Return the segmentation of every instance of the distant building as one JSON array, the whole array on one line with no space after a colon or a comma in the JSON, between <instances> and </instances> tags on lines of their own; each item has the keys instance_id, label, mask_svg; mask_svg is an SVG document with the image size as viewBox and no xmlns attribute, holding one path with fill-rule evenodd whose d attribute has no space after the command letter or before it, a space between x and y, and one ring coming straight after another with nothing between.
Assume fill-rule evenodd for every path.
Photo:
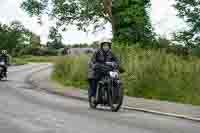
<instances>
[{"instance_id":1,"label":"distant building","mask_svg":"<svg viewBox=\"0 0 200 133\"><path fill-rule=\"evenodd\" d=\"M74 55L81 54L88 54L93 53L97 50L94 48L71 48L69 49L70 53L70 54Z\"/></svg>"},{"instance_id":2,"label":"distant building","mask_svg":"<svg viewBox=\"0 0 200 133\"><path fill-rule=\"evenodd\" d=\"M67 48L61 48L59 51L59 55L71 55L69 54L73 55L86 54L91 54L95 52L97 50L94 48L71 48L65 47Z\"/></svg>"}]
</instances>

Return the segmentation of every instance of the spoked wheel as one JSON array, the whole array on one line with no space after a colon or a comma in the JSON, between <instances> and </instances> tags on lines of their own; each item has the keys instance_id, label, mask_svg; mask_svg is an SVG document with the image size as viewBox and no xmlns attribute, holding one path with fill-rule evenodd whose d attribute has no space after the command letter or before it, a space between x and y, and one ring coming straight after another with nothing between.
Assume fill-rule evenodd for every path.
<instances>
[{"instance_id":1,"label":"spoked wheel","mask_svg":"<svg viewBox=\"0 0 200 133\"><path fill-rule=\"evenodd\" d=\"M122 88L118 88L120 89L119 92L120 90L119 96L118 96L114 98L113 94L112 93L112 92L109 93L109 97L107 98L109 98L109 102L111 109L112 112L115 112L119 111L120 107L121 108L123 101L123 92Z\"/></svg>"}]
</instances>

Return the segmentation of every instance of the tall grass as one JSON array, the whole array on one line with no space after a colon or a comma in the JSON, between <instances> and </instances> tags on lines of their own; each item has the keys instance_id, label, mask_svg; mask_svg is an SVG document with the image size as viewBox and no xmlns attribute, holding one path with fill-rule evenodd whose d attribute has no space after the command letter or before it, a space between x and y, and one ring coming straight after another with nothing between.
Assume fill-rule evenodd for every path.
<instances>
[{"instance_id":1,"label":"tall grass","mask_svg":"<svg viewBox=\"0 0 200 133\"><path fill-rule=\"evenodd\" d=\"M185 103L196 104L200 105L200 59L193 57L179 57L172 54L167 54L162 51L149 50L137 49L131 49L131 48L119 53L126 53L123 58L122 63L126 70L126 72L123 76L124 85L126 94L130 96L143 97L153 99L166 100L171 101L175 101Z\"/></svg>"},{"instance_id":2,"label":"tall grass","mask_svg":"<svg viewBox=\"0 0 200 133\"><path fill-rule=\"evenodd\" d=\"M157 99L161 100L174 101L183 103L187 103L196 105L200 105L200 59L193 57L184 57L176 56L172 54L167 54L163 51L153 50L147 50L136 48L115 48L115 51L120 58L123 66L127 72L121 75L124 84L125 94L129 96L142 97L152 99ZM83 88L87 88L87 65L89 57L85 55L79 56L69 56L60 58L56 63L53 75L53 78L66 85L70 85Z\"/></svg>"},{"instance_id":3,"label":"tall grass","mask_svg":"<svg viewBox=\"0 0 200 133\"><path fill-rule=\"evenodd\" d=\"M55 61L54 72L53 70L52 77L55 81L56 80L61 83L67 86L73 86L78 87L83 89L87 89L87 75L88 63L89 57L85 55L80 55L82 56L65 56L61 57Z\"/></svg>"}]
</instances>

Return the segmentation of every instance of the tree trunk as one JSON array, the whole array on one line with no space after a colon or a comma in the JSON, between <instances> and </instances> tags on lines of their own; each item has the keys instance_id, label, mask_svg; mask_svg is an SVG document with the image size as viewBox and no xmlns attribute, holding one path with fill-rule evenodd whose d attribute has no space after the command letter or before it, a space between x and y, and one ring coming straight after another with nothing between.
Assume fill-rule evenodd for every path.
<instances>
[{"instance_id":1,"label":"tree trunk","mask_svg":"<svg viewBox=\"0 0 200 133\"><path fill-rule=\"evenodd\" d=\"M114 34L116 30L116 18L113 16L112 11L112 0L103 0L104 9L104 13L108 15L111 21L112 29L112 33Z\"/></svg>"},{"instance_id":2,"label":"tree trunk","mask_svg":"<svg viewBox=\"0 0 200 133\"><path fill-rule=\"evenodd\" d=\"M117 18L114 16L112 16L112 29L113 37L116 32L117 30Z\"/></svg>"},{"instance_id":3,"label":"tree trunk","mask_svg":"<svg viewBox=\"0 0 200 133\"><path fill-rule=\"evenodd\" d=\"M112 16L112 0L103 0L104 9L104 13L109 15L110 19Z\"/></svg>"}]
</instances>

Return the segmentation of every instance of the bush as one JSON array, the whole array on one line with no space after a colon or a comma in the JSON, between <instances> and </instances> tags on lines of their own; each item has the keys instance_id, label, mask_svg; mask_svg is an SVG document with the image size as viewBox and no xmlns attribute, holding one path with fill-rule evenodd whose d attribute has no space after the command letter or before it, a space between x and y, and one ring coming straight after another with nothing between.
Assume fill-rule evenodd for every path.
<instances>
[{"instance_id":1,"label":"bush","mask_svg":"<svg viewBox=\"0 0 200 133\"><path fill-rule=\"evenodd\" d=\"M57 51L55 49L51 49L43 48L45 49L37 48L36 49L32 49L31 54L35 56L56 56L57 55Z\"/></svg>"},{"instance_id":2,"label":"bush","mask_svg":"<svg viewBox=\"0 0 200 133\"><path fill-rule=\"evenodd\" d=\"M43 48L36 48L26 47L28 48L24 48L19 51L16 56L30 55L37 56L56 56L58 54L57 50L53 49Z\"/></svg>"},{"instance_id":3,"label":"bush","mask_svg":"<svg viewBox=\"0 0 200 133\"><path fill-rule=\"evenodd\" d=\"M194 57L195 56L200 57L200 48L196 47L198 48L192 48L191 53Z\"/></svg>"},{"instance_id":4,"label":"bush","mask_svg":"<svg viewBox=\"0 0 200 133\"><path fill-rule=\"evenodd\" d=\"M175 45L173 46L169 46L166 48L166 52L168 53L172 53L179 56L188 56L192 54L192 53L190 48L179 45Z\"/></svg>"}]
</instances>

